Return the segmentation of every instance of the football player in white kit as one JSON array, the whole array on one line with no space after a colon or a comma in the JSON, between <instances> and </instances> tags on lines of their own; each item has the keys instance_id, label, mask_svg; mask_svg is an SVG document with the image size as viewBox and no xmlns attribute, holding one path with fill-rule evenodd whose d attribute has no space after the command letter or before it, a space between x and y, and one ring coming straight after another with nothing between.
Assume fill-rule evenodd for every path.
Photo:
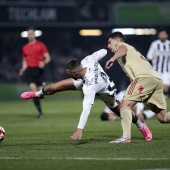
<instances>
[{"instance_id":1,"label":"football player in white kit","mask_svg":"<svg viewBox=\"0 0 170 170\"><path fill-rule=\"evenodd\" d=\"M168 97L170 85L170 40L168 40L168 33L166 29L164 28L159 28L157 32L158 39L152 42L149 49L147 54L147 58L152 61L152 65L155 70L161 75L163 82L163 90L165 98L165 99Z\"/></svg>"},{"instance_id":2,"label":"football player in white kit","mask_svg":"<svg viewBox=\"0 0 170 170\"><path fill-rule=\"evenodd\" d=\"M70 140L74 140L81 139L82 135L82 131L84 128L91 110L91 108L94 103L94 101L95 97L96 97L102 100L113 112L119 116L120 116L118 105L115 99L116 91L115 85L113 81L110 81L110 79L101 66L100 67L99 60L101 59L107 54L107 50L103 49L102 49L86 57L80 62L76 59L71 60L67 62L66 67L66 71L68 75L71 79L62 80L62 81L45 86L43 89L37 92L25 92L21 94L21 98L24 99L38 98L42 98L46 95L51 95L55 93L60 91L71 90L82 90L84 95L83 104L83 108L76 131L74 133L70 138ZM152 139L149 134L145 133L147 132L142 129L148 129L145 123L140 121L134 113L132 113L132 122L136 124L138 128L144 137L146 141L148 141L152 140Z\"/></svg>"}]
</instances>

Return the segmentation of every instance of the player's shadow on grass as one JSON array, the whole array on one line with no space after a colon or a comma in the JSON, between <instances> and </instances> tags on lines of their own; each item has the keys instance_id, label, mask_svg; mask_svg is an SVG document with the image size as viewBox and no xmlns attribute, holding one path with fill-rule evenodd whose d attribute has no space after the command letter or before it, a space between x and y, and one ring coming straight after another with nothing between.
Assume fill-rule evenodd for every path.
<instances>
[{"instance_id":1,"label":"player's shadow on grass","mask_svg":"<svg viewBox=\"0 0 170 170\"><path fill-rule=\"evenodd\" d=\"M96 139L83 139L76 141L71 142L70 144L79 145L81 145L93 143L104 142L108 142L108 140L106 139L98 139L94 138Z\"/></svg>"},{"instance_id":2,"label":"player's shadow on grass","mask_svg":"<svg viewBox=\"0 0 170 170\"><path fill-rule=\"evenodd\" d=\"M26 123L30 122L34 122L43 120L46 118L41 119L37 117L37 114L24 114L26 115L22 114L19 114L18 117L18 119L19 117L18 122L23 122L21 123L28 122Z\"/></svg>"}]
</instances>

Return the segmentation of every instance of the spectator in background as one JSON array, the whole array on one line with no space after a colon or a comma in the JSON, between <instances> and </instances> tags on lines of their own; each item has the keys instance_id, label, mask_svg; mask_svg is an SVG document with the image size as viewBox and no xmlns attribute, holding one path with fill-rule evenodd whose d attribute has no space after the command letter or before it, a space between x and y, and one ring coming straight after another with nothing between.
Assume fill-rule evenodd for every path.
<instances>
[{"instance_id":1,"label":"spectator in background","mask_svg":"<svg viewBox=\"0 0 170 170\"><path fill-rule=\"evenodd\" d=\"M169 97L168 96L169 89L170 85L170 42L168 39L168 34L166 30L167 29L162 28L157 31L157 33L158 39L152 42L147 54L147 58L152 61L152 65L155 70L161 75L163 82L163 90L165 98Z\"/></svg>"},{"instance_id":2,"label":"spectator in background","mask_svg":"<svg viewBox=\"0 0 170 170\"><path fill-rule=\"evenodd\" d=\"M34 91L42 89L43 77L43 72L46 65L47 64L50 62L51 58L49 53L45 45L41 42L37 40L36 39L35 32L35 28L31 27L30 26L27 30L28 34L28 42L27 44L23 46L22 51L23 60L22 62L22 66L19 72L19 75L22 76L24 72L25 72L28 85L31 91ZM38 118L43 118L43 113L41 107L40 100L35 98L33 101L38 111Z\"/></svg>"}]
</instances>

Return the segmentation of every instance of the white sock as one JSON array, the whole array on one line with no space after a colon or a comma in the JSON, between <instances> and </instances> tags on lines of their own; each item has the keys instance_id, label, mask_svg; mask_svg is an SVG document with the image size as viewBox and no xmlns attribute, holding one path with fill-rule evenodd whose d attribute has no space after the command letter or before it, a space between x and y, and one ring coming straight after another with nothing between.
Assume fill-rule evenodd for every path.
<instances>
[{"instance_id":1,"label":"white sock","mask_svg":"<svg viewBox=\"0 0 170 170\"><path fill-rule=\"evenodd\" d=\"M154 116L156 114L150 110L144 110L143 113L145 115L146 119L148 119Z\"/></svg>"},{"instance_id":2,"label":"white sock","mask_svg":"<svg viewBox=\"0 0 170 170\"><path fill-rule=\"evenodd\" d=\"M130 138L131 138L131 130L132 116L131 109L128 107L126 106L120 109L121 120L121 123L123 131L123 137L127 139Z\"/></svg>"},{"instance_id":3,"label":"white sock","mask_svg":"<svg viewBox=\"0 0 170 170\"><path fill-rule=\"evenodd\" d=\"M137 119L136 126L139 128L137 129L141 129L142 128L144 124L135 114L132 110L131 110L133 117L136 117Z\"/></svg>"},{"instance_id":4,"label":"white sock","mask_svg":"<svg viewBox=\"0 0 170 170\"><path fill-rule=\"evenodd\" d=\"M136 125L139 129L143 128L144 123L139 119L138 118Z\"/></svg>"},{"instance_id":5,"label":"white sock","mask_svg":"<svg viewBox=\"0 0 170 170\"><path fill-rule=\"evenodd\" d=\"M44 96L44 92L43 94L42 90L36 92L36 97L39 97Z\"/></svg>"},{"instance_id":6,"label":"white sock","mask_svg":"<svg viewBox=\"0 0 170 170\"><path fill-rule=\"evenodd\" d=\"M126 139L131 138L131 132L129 131L127 131L123 133L123 137Z\"/></svg>"}]
</instances>

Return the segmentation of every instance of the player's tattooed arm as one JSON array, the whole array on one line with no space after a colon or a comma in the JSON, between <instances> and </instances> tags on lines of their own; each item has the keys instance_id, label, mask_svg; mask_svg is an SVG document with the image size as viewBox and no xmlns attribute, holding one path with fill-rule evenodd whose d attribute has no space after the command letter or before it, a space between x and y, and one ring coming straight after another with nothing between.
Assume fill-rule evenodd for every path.
<instances>
[{"instance_id":1,"label":"player's tattooed arm","mask_svg":"<svg viewBox=\"0 0 170 170\"><path fill-rule=\"evenodd\" d=\"M75 90L75 88L74 84L73 79L69 78L70 79L67 79L60 81L59 82L50 84L44 87L42 90L45 95L51 95L57 92L65 91L70 90Z\"/></svg>"}]
</instances>

